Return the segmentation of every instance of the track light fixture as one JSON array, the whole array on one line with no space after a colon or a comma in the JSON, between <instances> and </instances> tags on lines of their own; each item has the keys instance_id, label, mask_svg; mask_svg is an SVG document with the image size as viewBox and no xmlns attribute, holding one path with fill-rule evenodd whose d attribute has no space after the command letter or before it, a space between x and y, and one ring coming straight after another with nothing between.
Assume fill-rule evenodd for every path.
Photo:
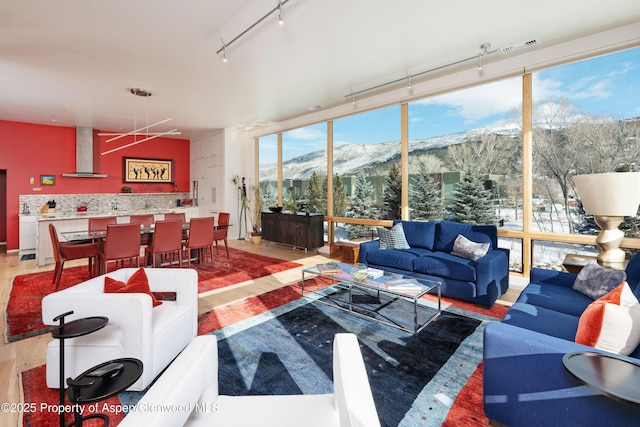
<instances>
[{"instance_id":1,"label":"track light fixture","mask_svg":"<svg viewBox=\"0 0 640 427\"><path fill-rule=\"evenodd\" d=\"M226 49L227 45L225 44L224 39L221 39L222 45L222 49L221 49L223 53L222 62L227 63L228 59L227 60Z\"/></svg>"},{"instance_id":2,"label":"track light fixture","mask_svg":"<svg viewBox=\"0 0 640 427\"><path fill-rule=\"evenodd\" d=\"M280 26L283 26L284 24L283 12L282 7L282 2L279 0L278 3L279 16L278 17L278 22Z\"/></svg>"},{"instance_id":3,"label":"track light fixture","mask_svg":"<svg viewBox=\"0 0 640 427\"><path fill-rule=\"evenodd\" d=\"M478 55L478 70L481 71L483 67L482 64L482 57L489 54L488 49L490 49L491 45L490 43L485 43L480 46L480 52Z\"/></svg>"},{"instance_id":4,"label":"track light fixture","mask_svg":"<svg viewBox=\"0 0 640 427\"><path fill-rule=\"evenodd\" d=\"M241 37L263 21L272 14L277 11L278 13L278 22L281 26L284 25L283 5L284 5L290 0L278 0L278 4L270 11L257 21L243 31L237 36L227 43L225 44L224 39L222 42L222 47L215 54L219 54L223 51L223 56L222 61L227 62L226 52L226 48L232 44Z\"/></svg>"},{"instance_id":5,"label":"track light fixture","mask_svg":"<svg viewBox=\"0 0 640 427\"><path fill-rule=\"evenodd\" d=\"M357 95L370 91L380 89L387 86L402 83L400 82L408 81L408 89L412 91L412 78L424 75L433 72L442 70L447 68L465 63L471 61L477 61L479 70L482 66L481 58L499 51L497 49L490 51L491 45L490 43L485 43L480 46L481 51L479 55L476 55L459 60L414 74L410 74L406 71L406 76L360 90L354 92L353 89L349 94L345 95L345 98L351 98L353 101Z\"/></svg>"}]
</instances>

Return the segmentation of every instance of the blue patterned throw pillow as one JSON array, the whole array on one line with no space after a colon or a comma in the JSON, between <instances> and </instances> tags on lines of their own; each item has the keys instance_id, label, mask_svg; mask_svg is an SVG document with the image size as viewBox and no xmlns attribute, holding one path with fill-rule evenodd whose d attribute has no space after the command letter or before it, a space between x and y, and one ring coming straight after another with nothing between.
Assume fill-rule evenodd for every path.
<instances>
[{"instance_id":1,"label":"blue patterned throw pillow","mask_svg":"<svg viewBox=\"0 0 640 427\"><path fill-rule=\"evenodd\" d=\"M398 223L390 229L382 227L377 227L378 235L380 239L380 249L386 250L387 249L409 249L410 247L406 240L406 239L402 223Z\"/></svg>"},{"instance_id":2,"label":"blue patterned throw pillow","mask_svg":"<svg viewBox=\"0 0 640 427\"><path fill-rule=\"evenodd\" d=\"M487 253L490 247L490 243L480 243L474 242L459 234L456 238L454 242L453 249L451 253L453 255L474 261L476 261Z\"/></svg>"}]
</instances>

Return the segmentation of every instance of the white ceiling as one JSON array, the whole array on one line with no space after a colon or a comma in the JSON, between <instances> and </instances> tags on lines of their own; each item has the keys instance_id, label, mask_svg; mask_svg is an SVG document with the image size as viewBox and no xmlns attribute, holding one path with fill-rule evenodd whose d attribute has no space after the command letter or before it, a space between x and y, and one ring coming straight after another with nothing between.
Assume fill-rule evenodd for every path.
<instances>
[{"instance_id":1,"label":"white ceiling","mask_svg":"<svg viewBox=\"0 0 640 427\"><path fill-rule=\"evenodd\" d=\"M351 101L344 95L390 80L476 55L482 43L489 42L495 50L532 39L537 39L542 47L640 21L639 0L541 0L525 2L512 0L439 2L422 0L290 0L283 6L285 26L277 25L277 11L227 48L228 63L224 64L216 53L222 46L221 37L227 43L278 5L277 0L4 0L0 1L0 119L63 126L89 126L101 130L126 131L172 117L171 121L153 128L154 132L178 128L184 138L195 138L221 128L251 128L308 113L311 106L322 105L328 107ZM134 97L128 90L138 86L154 93L150 98Z\"/></svg>"}]
</instances>

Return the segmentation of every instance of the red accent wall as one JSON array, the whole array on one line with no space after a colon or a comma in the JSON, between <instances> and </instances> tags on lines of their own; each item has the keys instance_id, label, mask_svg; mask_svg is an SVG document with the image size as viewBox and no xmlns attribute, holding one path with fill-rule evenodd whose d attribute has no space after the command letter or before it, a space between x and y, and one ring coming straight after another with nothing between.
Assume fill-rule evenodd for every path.
<instances>
[{"instance_id":1,"label":"red accent wall","mask_svg":"<svg viewBox=\"0 0 640 427\"><path fill-rule=\"evenodd\" d=\"M121 193L123 186L130 186L134 193L190 192L190 145L189 140L180 139L158 138L135 145L110 154L99 156L99 165L93 171L108 175L108 178L88 178L62 177L63 173L75 172L75 145L76 133L75 128L41 125L0 120L0 169L6 169L7 203L7 250L18 249L19 243L19 194L66 194ZM144 183L123 183L123 157L170 159L174 160L174 184L164 183L142 184ZM103 142L109 137L99 137L100 152L133 142L134 138L129 136L109 143ZM40 186L40 175L55 175L55 186ZM32 176L36 180L32 185L29 180ZM35 192L34 188L42 188Z\"/></svg>"}]
</instances>

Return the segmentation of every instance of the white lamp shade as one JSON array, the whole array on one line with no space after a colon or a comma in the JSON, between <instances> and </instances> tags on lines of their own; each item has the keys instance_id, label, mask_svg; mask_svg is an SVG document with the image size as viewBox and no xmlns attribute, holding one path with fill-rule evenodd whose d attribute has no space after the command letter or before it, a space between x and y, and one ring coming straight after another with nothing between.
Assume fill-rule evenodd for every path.
<instances>
[{"instance_id":1,"label":"white lamp shade","mask_svg":"<svg viewBox=\"0 0 640 427\"><path fill-rule=\"evenodd\" d=\"M619 173L606 173L579 175L573 177L576 190L582 202L585 212L592 215L609 216L636 216L640 202L640 172L621 172Z\"/></svg>"}]
</instances>

